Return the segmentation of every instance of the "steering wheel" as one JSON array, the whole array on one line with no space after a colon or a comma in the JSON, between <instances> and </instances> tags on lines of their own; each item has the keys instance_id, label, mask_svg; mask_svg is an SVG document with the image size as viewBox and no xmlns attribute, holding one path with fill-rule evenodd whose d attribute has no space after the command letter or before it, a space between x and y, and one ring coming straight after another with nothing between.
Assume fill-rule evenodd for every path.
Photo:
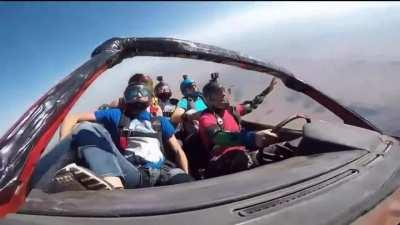
<instances>
[{"instance_id":1,"label":"steering wheel","mask_svg":"<svg viewBox=\"0 0 400 225\"><path fill-rule=\"evenodd\" d=\"M286 159L292 156L296 155L296 150L295 150L286 144L278 145L274 145L270 147L267 146L281 141L277 141L272 143L271 142L267 144L266 148L263 149L260 155L261 158L264 163L268 163L280 161L284 159ZM278 134L285 125L297 119L305 119L307 123L311 123L311 118L303 114L295 114L282 121L272 128L271 132Z\"/></svg>"},{"instance_id":2,"label":"steering wheel","mask_svg":"<svg viewBox=\"0 0 400 225\"><path fill-rule=\"evenodd\" d=\"M280 132L283 127L287 124L297 119L305 119L307 123L309 123L311 122L311 118L309 116L302 114L296 114L287 118L273 127L271 131L271 132L276 133L276 134Z\"/></svg>"}]
</instances>

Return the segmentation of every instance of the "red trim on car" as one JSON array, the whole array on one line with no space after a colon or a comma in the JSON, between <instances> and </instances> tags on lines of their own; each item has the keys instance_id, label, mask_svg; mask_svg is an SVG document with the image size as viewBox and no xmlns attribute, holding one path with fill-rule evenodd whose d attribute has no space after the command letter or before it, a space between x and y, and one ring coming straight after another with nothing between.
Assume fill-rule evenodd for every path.
<instances>
[{"instance_id":1,"label":"red trim on car","mask_svg":"<svg viewBox=\"0 0 400 225\"><path fill-rule=\"evenodd\" d=\"M26 197L27 191L27 185L35 167L39 159L41 154L60 125L67 114L75 103L91 83L101 75L107 69L107 65L103 65L95 72L91 79L87 80L82 86L72 99L68 105L66 105L64 109L58 117L53 121L51 125L44 133L37 142L33 149L29 153L26 163L21 174L18 187L15 189L14 196L10 200L10 201L0 206L0 217L4 217L7 213L15 213L24 202ZM35 103L31 108L35 105L39 104L43 97Z\"/></svg>"}]
</instances>

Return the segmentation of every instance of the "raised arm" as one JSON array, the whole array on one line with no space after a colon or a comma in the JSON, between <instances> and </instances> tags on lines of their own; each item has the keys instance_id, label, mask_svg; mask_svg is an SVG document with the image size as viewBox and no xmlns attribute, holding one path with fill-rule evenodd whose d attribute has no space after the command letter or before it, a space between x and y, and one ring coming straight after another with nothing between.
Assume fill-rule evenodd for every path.
<instances>
[{"instance_id":1,"label":"raised arm","mask_svg":"<svg viewBox=\"0 0 400 225\"><path fill-rule=\"evenodd\" d=\"M76 124L82 121L96 121L96 118L94 112L87 112L83 113L73 114L67 116L64 120L61 130L60 139L62 139L69 135L72 131L72 130L75 125Z\"/></svg>"},{"instance_id":2,"label":"raised arm","mask_svg":"<svg viewBox=\"0 0 400 225\"><path fill-rule=\"evenodd\" d=\"M252 110L257 108L259 104L261 104L264 100L267 94L268 95L273 90L275 85L278 83L277 78L274 77L271 81L268 87L265 89L259 94L252 99L254 100L249 100L245 101L242 103L240 104L242 105L244 110L239 114L243 115L247 114L251 112L252 112Z\"/></svg>"}]
</instances>

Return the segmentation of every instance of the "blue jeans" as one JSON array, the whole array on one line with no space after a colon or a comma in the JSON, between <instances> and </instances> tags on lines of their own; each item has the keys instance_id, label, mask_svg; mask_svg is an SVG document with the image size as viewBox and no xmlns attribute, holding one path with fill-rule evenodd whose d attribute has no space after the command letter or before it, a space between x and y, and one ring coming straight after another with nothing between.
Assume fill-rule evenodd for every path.
<instances>
[{"instance_id":1,"label":"blue jeans","mask_svg":"<svg viewBox=\"0 0 400 225\"><path fill-rule=\"evenodd\" d=\"M113 141L109 132L100 124L87 122L82 122L74 130L72 135L73 141L73 145L78 149L78 158L86 163L88 167L98 175L103 177L108 176L112 176L119 177L123 180L125 188L134 188L150 186L157 184L163 185L168 183L173 176L185 174L183 170L176 168L172 168L165 166L161 169L144 168L138 165L134 165L132 158L135 155L123 155L116 146ZM187 177L187 182L191 180ZM186 178L183 179L186 182Z\"/></svg>"},{"instance_id":2,"label":"blue jeans","mask_svg":"<svg viewBox=\"0 0 400 225\"><path fill-rule=\"evenodd\" d=\"M78 158L87 163L87 166L98 175L103 177L110 176L120 177L123 181L126 188L135 188L143 186L147 186L144 175L139 169L139 168L128 161L121 153L114 143L109 132L100 124L87 122L84 122L79 124L74 130L72 135L73 145L78 149Z\"/></svg>"}]
</instances>

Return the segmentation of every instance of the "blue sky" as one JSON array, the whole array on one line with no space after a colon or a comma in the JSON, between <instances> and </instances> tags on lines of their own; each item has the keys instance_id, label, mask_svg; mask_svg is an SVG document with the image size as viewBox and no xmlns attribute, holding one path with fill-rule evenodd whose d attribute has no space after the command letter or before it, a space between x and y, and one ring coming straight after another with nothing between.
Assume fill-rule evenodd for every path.
<instances>
[{"instance_id":1,"label":"blue sky","mask_svg":"<svg viewBox=\"0 0 400 225\"><path fill-rule=\"evenodd\" d=\"M369 112L373 109L383 109L392 115L372 119L392 126L394 131L398 126L391 125L395 116L400 122L398 101L400 94L398 86L399 75L400 50L397 43L400 38L400 3L391 2L253 2L62 2L0 2L0 98L3 106L0 112L0 136L40 97L51 87L87 60L94 48L104 41L112 37L172 37L210 44L237 51L265 61L272 61L294 73L301 78L324 90L347 105L351 105ZM118 73L132 73L132 67L121 66ZM153 71L158 64L154 62L154 66L142 67ZM368 91L360 92L360 86L368 87ZM157 72L167 71L167 67L160 67ZM199 72L205 68L194 68ZM393 79L398 82L386 82ZM339 85L332 85L333 81Z\"/></svg>"},{"instance_id":2,"label":"blue sky","mask_svg":"<svg viewBox=\"0 0 400 225\"><path fill-rule=\"evenodd\" d=\"M29 106L52 86L82 63L88 59L92 50L100 43L114 36L126 37L137 36L171 36L175 33L203 23L207 20L211 21L227 14L231 14L239 9L252 8L252 3L204 2L195 3L187 2L73 2L49 2L0 2L0 44L1 80L0 85L3 108L0 113L0 117L15 121ZM0 132L4 129L0 126Z\"/></svg>"}]
</instances>

